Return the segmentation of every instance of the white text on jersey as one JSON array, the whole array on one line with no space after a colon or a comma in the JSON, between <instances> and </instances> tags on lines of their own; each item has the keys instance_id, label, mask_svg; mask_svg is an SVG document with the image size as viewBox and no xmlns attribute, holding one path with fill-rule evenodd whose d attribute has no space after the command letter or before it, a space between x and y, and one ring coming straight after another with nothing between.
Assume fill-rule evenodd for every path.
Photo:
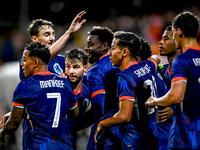
<instances>
[{"instance_id":1,"label":"white text on jersey","mask_svg":"<svg viewBox=\"0 0 200 150\"><path fill-rule=\"evenodd\" d=\"M40 87L43 88L47 88L56 87L63 88L64 85L63 80L48 80L46 81L40 81Z\"/></svg>"},{"instance_id":2,"label":"white text on jersey","mask_svg":"<svg viewBox=\"0 0 200 150\"><path fill-rule=\"evenodd\" d=\"M138 77L144 76L145 74L150 72L150 67L146 64L145 66L133 72L137 75L138 75Z\"/></svg>"}]
</instances>

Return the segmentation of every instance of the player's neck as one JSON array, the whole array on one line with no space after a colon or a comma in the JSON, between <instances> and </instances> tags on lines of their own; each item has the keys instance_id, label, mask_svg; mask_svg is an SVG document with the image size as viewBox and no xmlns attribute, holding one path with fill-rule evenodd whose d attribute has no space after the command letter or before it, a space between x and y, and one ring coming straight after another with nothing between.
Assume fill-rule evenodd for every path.
<instances>
[{"instance_id":1,"label":"player's neck","mask_svg":"<svg viewBox=\"0 0 200 150\"><path fill-rule=\"evenodd\" d=\"M197 42L196 38L184 38L182 41L182 42L181 46L183 51L188 47L199 47L198 43Z\"/></svg>"},{"instance_id":2,"label":"player's neck","mask_svg":"<svg viewBox=\"0 0 200 150\"><path fill-rule=\"evenodd\" d=\"M121 63L120 68L121 71L125 70L128 65L133 62L137 62L135 59L128 56L126 57L124 57Z\"/></svg>"},{"instance_id":3,"label":"player's neck","mask_svg":"<svg viewBox=\"0 0 200 150\"><path fill-rule=\"evenodd\" d=\"M40 65L42 66L38 66L38 67L34 69L34 73L41 72L49 72L46 65Z\"/></svg>"},{"instance_id":4,"label":"player's neck","mask_svg":"<svg viewBox=\"0 0 200 150\"><path fill-rule=\"evenodd\" d=\"M74 91L76 91L78 94L81 90L82 84L82 78L79 82L71 83Z\"/></svg>"}]
</instances>

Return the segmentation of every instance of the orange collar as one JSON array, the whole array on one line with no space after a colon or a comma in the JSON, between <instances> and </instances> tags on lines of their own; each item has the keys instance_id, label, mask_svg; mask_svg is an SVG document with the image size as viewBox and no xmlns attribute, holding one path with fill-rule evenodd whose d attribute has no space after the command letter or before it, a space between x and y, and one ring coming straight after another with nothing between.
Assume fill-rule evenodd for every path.
<instances>
[{"instance_id":1,"label":"orange collar","mask_svg":"<svg viewBox=\"0 0 200 150\"><path fill-rule=\"evenodd\" d=\"M81 83L81 90L78 92L74 90L73 91L75 95L77 95L82 92L83 88L83 85Z\"/></svg>"},{"instance_id":2,"label":"orange collar","mask_svg":"<svg viewBox=\"0 0 200 150\"><path fill-rule=\"evenodd\" d=\"M36 73L32 74L34 75L52 75L52 73L50 72L38 72Z\"/></svg>"},{"instance_id":3,"label":"orange collar","mask_svg":"<svg viewBox=\"0 0 200 150\"><path fill-rule=\"evenodd\" d=\"M106 56L107 56L109 55L105 54L99 58L99 60Z\"/></svg>"},{"instance_id":4,"label":"orange collar","mask_svg":"<svg viewBox=\"0 0 200 150\"><path fill-rule=\"evenodd\" d=\"M189 49L197 50L200 51L200 48L198 47L197 47L190 46L186 48L183 52L183 53Z\"/></svg>"},{"instance_id":5,"label":"orange collar","mask_svg":"<svg viewBox=\"0 0 200 150\"><path fill-rule=\"evenodd\" d=\"M139 63L137 62L131 62L131 64L130 62L126 68L127 69L131 66Z\"/></svg>"}]
</instances>

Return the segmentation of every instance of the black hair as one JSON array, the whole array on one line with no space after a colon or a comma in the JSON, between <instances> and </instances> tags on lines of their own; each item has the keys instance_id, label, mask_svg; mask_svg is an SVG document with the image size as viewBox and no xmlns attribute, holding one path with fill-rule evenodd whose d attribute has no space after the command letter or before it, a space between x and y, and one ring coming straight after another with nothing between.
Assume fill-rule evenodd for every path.
<instances>
[{"instance_id":1,"label":"black hair","mask_svg":"<svg viewBox=\"0 0 200 150\"><path fill-rule=\"evenodd\" d=\"M152 55L152 52L149 42L144 39L140 37L140 49L138 55L142 60L142 61L147 59L148 58Z\"/></svg>"},{"instance_id":2,"label":"black hair","mask_svg":"<svg viewBox=\"0 0 200 150\"><path fill-rule=\"evenodd\" d=\"M165 30L165 31L169 30L167 31L172 31L172 25L170 25L166 27Z\"/></svg>"},{"instance_id":3,"label":"black hair","mask_svg":"<svg viewBox=\"0 0 200 150\"><path fill-rule=\"evenodd\" d=\"M41 27L44 25L46 25L52 28L54 28L54 26L52 22L46 20L40 19L36 19L35 21L34 19L28 27L27 31L29 32L30 36L36 36L39 32L39 30L43 29Z\"/></svg>"},{"instance_id":4,"label":"black hair","mask_svg":"<svg viewBox=\"0 0 200 150\"><path fill-rule=\"evenodd\" d=\"M81 62L82 62L84 66L87 65L88 61L88 54L82 50L80 49L74 49L67 51L65 55L65 59L76 60L76 59Z\"/></svg>"},{"instance_id":5,"label":"black hair","mask_svg":"<svg viewBox=\"0 0 200 150\"><path fill-rule=\"evenodd\" d=\"M138 54L140 49L140 38L136 35L134 33L128 32L121 32L117 33L113 36L117 39L119 39L118 43L116 44L121 48L119 49L128 48L131 54L131 57L135 57L139 55Z\"/></svg>"},{"instance_id":6,"label":"black hair","mask_svg":"<svg viewBox=\"0 0 200 150\"><path fill-rule=\"evenodd\" d=\"M33 42L25 46L25 50L28 50L29 52L29 56L32 57L36 57L40 59L40 60L46 64L49 62L51 56L49 48L45 45L40 42Z\"/></svg>"},{"instance_id":7,"label":"black hair","mask_svg":"<svg viewBox=\"0 0 200 150\"><path fill-rule=\"evenodd\" d=\"M191 37L195 38L197 35L199 28L199 20L197 16L192 13L188 11L186 11L184 12L179 14L174 18L172 22L172 26L177 29L178 28L180 28L182 30L185 37Z\"/></svg>"},{"instance_id":8,"label":"black hair","mask_svg":"<svg viewBox=\"0 0 200 150\"><path fill-rule=\"evenodd\" d=\"M108 46L111 47L112 41L114 37L114 34L111 29L110 29L106 27L99 27L94 29L93 29L89 31L90 33L90 35L97 35L99 40L103 43L106 43L104 42L108 43Z\"/></svg>"}]
</instances>

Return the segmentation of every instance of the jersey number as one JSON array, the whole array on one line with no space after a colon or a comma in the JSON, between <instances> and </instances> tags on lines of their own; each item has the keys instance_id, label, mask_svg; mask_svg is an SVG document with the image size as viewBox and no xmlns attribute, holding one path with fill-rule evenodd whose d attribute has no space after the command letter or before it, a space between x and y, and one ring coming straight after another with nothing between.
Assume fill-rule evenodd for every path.
<instances>
[{"instance_id":1,"label":"jersey number","mask_svg":"<svg viewBox=\"0 0 200 150\"><path fill-rule=\"evenodd\" d=\"M149 85L151 90L151 95L152 97L156 97L156 93L157 87L154 76L152 76L152 80L149 79L144 81L143 87L146 89L148 88ZM149 106L148 111L148 115L152 114L155 110L155 108L150 108Z\"/></svg>"},{"instance_id":2,"label":"jersey number","mask_svg":"<svg viewBox=\"0 0 200 150\"><path fill-rule=\"evenodd\" d=\"M56 103L56 107L53 121L52 128L57 128L59 123L60 115L61 100L61 96L60 93L47 93L47 98L56 98L57 102Z\"/></svg>"}]
</instances>

